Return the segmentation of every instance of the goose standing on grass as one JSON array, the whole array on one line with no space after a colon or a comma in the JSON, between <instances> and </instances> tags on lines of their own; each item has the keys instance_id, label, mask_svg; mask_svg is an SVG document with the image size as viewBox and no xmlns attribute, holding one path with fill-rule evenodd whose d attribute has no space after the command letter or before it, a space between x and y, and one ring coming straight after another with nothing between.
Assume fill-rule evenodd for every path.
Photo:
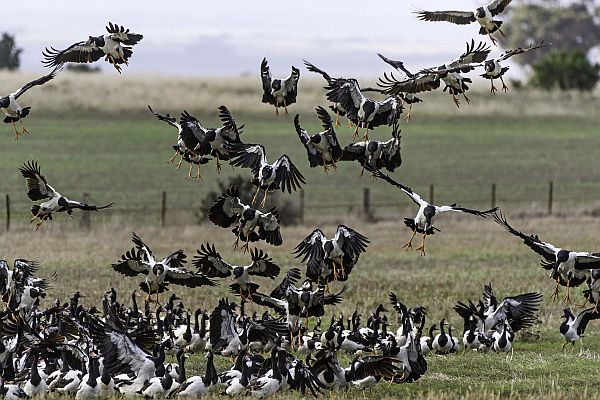
<instances>
[{"instance_id":1,"label":"goose standing on grass","mask_svg":"<svg viewBox=\"0 0 600 400\"><path fill-rule=\"evenodd\" d=\"M97 355L93 354L89 356L88 365L88 374L82 378L81 382L77 390L75 397L76 400L93 399L98 398L100 394L100 388L97 381L100 376L99 369L99 361Z\"/></svg>"},{"instance_id":2,"label":"goose standing on grass","mask_svg":"<svg viewBox=\"0 0 600 400\"><path fill-rule=\"evenodd\" d=\"M232 231L236 237L233 247L236 249L240 239L245 243L242 248L247 252L249 242L254 242L263 240L272 245L279 246L283 243L280 230L280 218L279 213L276 207L272 208L269 212L265 213L251 207L242 203L239 197L238 187L234 185L223 193L216 201L210 209L208 216L211 222L220 227L224 228L228 228L235 224L236 225Z\"/></svg>"},{"instance_id":3,"label":"goose standing on grass","mask_svg":"<svg viewBox=\"0 0 600 400\"><path fill-rule=\"evenodd\" d=\"M492 19L502 13L511 2L513 0L493 0L487 5L479 7L474 11L415 11L419 19L425 21L444 21L459 25L465 25L477 22L480 26L479 35L488 35L493 43L496 44L496 39L491 35L497 31L503 36L505 36L500 28L503 21Z\"/></svg>"},{"instance_id":4,"label":"goose standing on grass","mask_svg":"<svg viewBox=\"0 0 600 400\"><path fill-rule=\"evenodd\" d=\"M442 319L439 324L440 328L440 333L435 336L432 343L432 350L438 354L447 354L452 351L454 346L451 340L451 336L445 332L445 327L447 326L449 327L450 325L446 323L445 319Z\"/></svg>"},{"instance_id":5,"label":"goose standing on grass","mask_svg":"<svg viewBox=\"0 0 600 400\"><path fill-rule=\"evenodd\" d=\"M579 286L586 281L590 274L590 270L596 269L600 268L600 253L582 252L571 251L557 247L547 242L541 241L537 235L527 235L513 228L507 221L506 217L501 213L494 214L494 220L512 234L522 239L524 243L535 252L545 259L540 263L544 269L551 271L550 277L556 281L556 286L552 297L555 301L559 294L559 290L560 286L567 286L567 293L563 301L570 303L570 288Z\"/></svg>"},{"instance_id":6,"label":"goose standing on grass","mask_svg":"<svg viewBox=\"0 0 600 400\"><path fill-rule=\"evenodd\" d=\"M233 294L239 295L243 298L251 297L252 293L256 292L260 286L251 281L251 276L259 276L274 279L279 275L280 267L272 261L268 254L259 249L255 249L250 252L252 263L245 266L236 266L228 264L215 249L214 244L207 243L206 245L201 245L201 250L197 250L198 255L194 259L193 264L199 272L211 278L226 278L231 276L234 283L229 286Z\"/></svg>"},{"instance_id":7,"label":"goose standing on grass","mask_svg":"<svg viewBox=\"0 0 600 400\"><path fill-rule=\"evenodd\" d=\"M0 96L0 109L6 116L2 122L13 125L15 136L15 140L18 140L19 136L29 133L23 124L23 119L28 116L31 110L31 107L22 107L17 101L18 98L31 88L42 85L53 79L60 71L61 67L59 66L55 68L48 74L42 77L27 83L16 91L5 96ZM17 131L16 122L20 122L21 126L21 132Z\"/></svg>"},{"instance_id":8,"label":"goose standing on grass","mask_svg":"<svg viewBox=\"0 0 600 400\"><path fill-rule=\"evenodd\" d=\"M298 135L302 143L306 149L310 167L323 166L326 175L328 172L328 167L332 166L335 171L337 168L336 162L340 160L342 154L342 150L337 138L330 116L323 107L319 106L316 109L317 114L322 123L323 131L310 136L307 131L300 126L299 117L297 113L294 119L294 124Z\"/></svg>"},{"instance_id":9,"label":"goose standing on grass","mask_svg":"<svg viewBox=\"0 0 600 400\"><path fill-rule=\"evenodd\" d=\"M430 204L413 191L408 187L394 180L380 171L375 169L364 163L365 169L373 173L374 178L380 178L397 187L408 196L412 199L415 204L420 207L414 219L404 218L404 224L414 232L409 242L402 247L408 251L412 246L412 241L417 233L422 233L422 244L416 249L421 252L421 256L425 255L425 240L426 236L434 234L437 229L433 225L435 218L439 215L446 212L453 212L466 213L484 218L488 215L494 213L499 209L496 207L490 210L482 211L460 207L454 204L447 206L437 206Z\"/></svg>"},{"instance_id":10,"label":"goose standing on grass","mask_svg":"<svg viewBox=\"0 0 600 400\"><path fill-rule=\"evenodd\" d=\"M176 389L171 394L172 397L200 397L209 394L218 381L218 375L214 365L213 355L212 352L208 352L207 355L206 367L204 376L192 376L185 381Z\"/></svg>"},{"instance_id":11,"label":"goose standing on grass","mask_svg":"<svg viewBox=\"0 0 600 400\"><path fill-rule=\"evenodd\" d=\"M260 205L264 208L266 201L267 193L281 189L282 193L295 191L300 189L302 184L306 183L304 176L303 176L288 156L284 154L273 164L268 163L264 146L259 144L233 144L227 147L231 153L232 158L230 163L234 166L239 166L243 168L251 168L253 177L251 183L256 187L256 191L252 201L253 206L260 190L264 191L264 196Z\"/></svg>"},{"instance_id":12,"label":"goose standing on grass","mask_svg":"<svg viewBox=\"0 0 600 400\"><path fill-rule=\"evenodd\" d=\"M504 320L502 327L497 331L493 333L492 338L494 339L493 346L493 350L496 352L502 352L507 353L512 350L512 342L514 339L514 333L511 328L508 320Z\"/></svg>"},{"instance_id":13,"label":"goose standing on grass","mask_svg":"<svg viewBox=\"0 0 600 400\"><path fill-rule=\"evenodd\" d=\"M147 293L149 300L154 292L157 295L156 302L158 302L158 295L167 290L170 283L193 288L203 286L215 286L214 282L202 274L195 273L182 268L186 261L186 256L183 250L176 251L159 261L154 256L151 250L142 240L137 234L133 233L132 238L135 247L121 256L117 263L112 264L112 268L116 271L127 276L136 276L141 274L146 275L144 281L139 284L140 289Z\"/></svg>"},{"instance_id":14,"label":"goose standing on grass","mask_svg":"<svg viewBox=\"0 0 600 400\"><path fill-rule=\"evenodd\" d=\"M23 388L24 392L30 397L45 396L47 392L48 388L46 380L41 377L38 368L39 368L38 361L39 357L38 353L34 352L31 366L29 374L29 378L25 384Z\"/></svg>"},{"instance_id":15,"label":"goose standing on grass","mask_svg":"<svg viewBox=\"0 0 600 400\"><path fill-rule=\"evenodd\" d=\"M269 67L266 58L263 58L261 65L261 75L263 92L262 101L264 103L270 104L275 106L276 114L279 114L278 107L284 107L287 115L288 113L288 106L295 103L296 101L298 90L298 83L300 76L300 70L292 66L291 75L284 79L272 79Z\"/></svg>"},{"instance_id":16,"label":"goose standing on grass","mask_svg":"<svg viewBox=\"0 0 600 400\"><path fill-rule=\"evenodd\" d=\"M565 347L569 342L574 346L576 341L580 340L583 337L589 321L600 319L600 313L596 312L593 308L586 309L582 311L576 316L571 312L570 308L564 308L563 315L564 320L561 324L559 329L561 334L565 340L565 342L562 346L563 352Z\"/></svg>"},{"instance_id":17,"label":"goose standing on grass","mask_svg":"<svg viewBox=\"0 0 600 400\"><path fill-rule=\"evenodd\" d=\"M279 366L280 351L275 347L271 352L271 369L266 373L250 384L250 392L251 396L259 399L271 396L277 392L280 388L284 379L287 378L287 368L283 372ZM285 373L285 378L283 375Z\"/></svg>"},{"instance_id":18,"label":"goose standing on grass","mask_svg":"<svg viewBox=\"0 0 600 400\"><path fill-rule=\"evenodd\" d=\"M65 212L71 216L74 209L80 209L86 211L99 211L111 207L113 203L102 206L90 205L69 199L63 196L47 183L46 179L41 173L40 167L36 161L32 160L24 164L20 169L22 176L25 177L28 191L27 196L33 201L47 200L40 204L32 206L31 211L32 216L30 223L38 220L36 230L40 227L43 222L47 220L52 220L52 213Z\"/></svg>"},{"instance_id":19,"label":"goose standing on grass","mask_svg":"<svg viewBox=\"0 0 600 400\"><path fill-rule=\"evenodd\" d=\"M433 341L435 338L434 332L438 329L437 328L436 324L432 324L429 330L429 336L421 336L420 341L421 351L424 356L428 354L432 351L433 351Z\"/></svg>"},{"instance_id":20,"label":"goose standing on grass","mask_svg":"<svg viewBox=\"0 0 600 400\"><path fill-rule=\"evenodd\" d=\"M43 53L44 59L42 62L46 67L52 67L59 66L65 63L92 63L99 60L104 56L106 61L113 65L116 70L121 73L121 64L128 65L129 58L133 55L132 47L144 38L142 35L131 32L123 27L109 22L109 24L106 28L108 34L95 37L90 35L88 40L75 43L64 50L56 50L54 47L46 48Z\"/></svg>"}]
</instances>

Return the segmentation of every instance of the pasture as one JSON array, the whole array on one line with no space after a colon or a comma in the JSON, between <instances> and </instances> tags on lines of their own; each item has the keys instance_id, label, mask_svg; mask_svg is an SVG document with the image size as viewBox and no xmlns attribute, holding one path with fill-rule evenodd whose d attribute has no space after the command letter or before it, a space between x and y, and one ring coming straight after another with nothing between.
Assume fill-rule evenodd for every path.
<instances>
[{"instance_id":1,"label":"pasture","mask_svg":"<svg viewBox=\"0 0 600 400\"><path fill-rule=\"evenodd\" d=\"M536 255L490 220L482 221L467 217L441 218L438 224L442 232L428 239L427 257L400 249L411 234L400 221L416 211L407 197L366 175L360 178L358 164L340 164L338 170L325 176L320 168L309 170L304 151L293 129L293 114L300 112L302 125L312 131L319 127L312 106L323 103L321 81L305 79L300 84L309 88L289 116L276 118L272 109L258 104L258 81L248 78L234 81L152 78L110 79L102 86L99 77L66 74L23 100L34 109L25 122L31 134L14 142L10 125L1 126L0 193L12 196L12 230L6 233L0 220L2 259L21 258L43 260L42 276L55 270L60 275L48 297L64 299L78 289L87 295L84 304L97 304L104 291L113 286L124 296L137 286L138 279L125 279L108 268L130 246L131 231L137 232L159 255L183 247L190 259L202 242L213 241L225 259L241 263L247 258L231 249L234 235L207 222L199 226L193 214L205 194L216 187L213 164L203 169L204 182L185 180L186 171L165 164L175 140L175 130L154 119L145 108L148 103L158 112L176 114L184 108L208 124L216 124L216 107L225 103L240 124L245 124L243 141L265 143L270 159L287 152L306 176L306 224L283 229L284 244L279 248L262 246L284 270L300 265L290 254L294 246L318 225L330 234L339 222L354 227L370 238L371 245L350 277L348 294L334 315L360 310L364 317L380 303L387 304L390 290L410 306L428 306L428 325L446 316L462 332L462 322L452 309L457 300L478 299L484 283L492 282L498 297L534 290L544 294L539 325L515 342L514 355L461 353L453 356L428 356L429 372L418 383L389 386L383 383L365 397L458 398L600 398L597 374L600 357L600 323L591 322L582 346L578 342L574 352L561 353L562 339L558 332L563 304L548 299L554 286ZM436 184L435 203L453 202L472 207L489 206L489 184L498 183L497 205L505 211L514 226L570 248L597 250L600 219L594 217L600 206L600 171L598 123L594 96L513 91L493 97L483 87L472 96L473 105L456 109L448 95L425 95L423 107L413 107L413 120L402 128L403 165L392 176L425 195L429 183ZM79 231L77 221L61 215L35 232L27 224L29 203L18 168L26 159L37 158L48 181L67 196L88 192L96 203L116 202L113 211L92 215L92 231ZM222 288L177 291L188 307L214 308L217 298L228 293ZM378 224L365 224L358 215L363 187L371 187ZM555 216L544 217L547 181L555 181ZM168 193L169 207L166 227L159 225L160 193ZM14 87L29 77L0 73L0 85ZM190 359L190 373L202 372L204 357ZM349 143L352 132L343 125L337 132L342 145ZM364 396L355 389L329 395L338 399ZM379 127L371 136L380 139L389 137L389 129ZM225 169L222 178L245 171ZM583 302L579 289L575 289L575 302ZM297 201L295 194L282 196ZM269 289L274 283L262 281Z\"/></svg>"}]
</instances>

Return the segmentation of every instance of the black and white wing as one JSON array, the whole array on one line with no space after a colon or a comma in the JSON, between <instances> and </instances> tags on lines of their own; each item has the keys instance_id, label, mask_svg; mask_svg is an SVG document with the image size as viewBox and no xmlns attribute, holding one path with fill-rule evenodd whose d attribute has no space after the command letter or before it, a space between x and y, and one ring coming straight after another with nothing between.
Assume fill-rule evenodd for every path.
<instances>
[{"instance_id":1,"label":"black and white wing","mask_svg":"<svg viewBox=\"0 0 600 400\"><path fill-rule=\"evenodd\" d=\"M394 357L381 355L383 356L368 356L361 359L356 359L353 361L355 370L355 380L361 380L370 377L382 377L387 380L392 380L404 374L402 367L400 367L401 361L400 359Z\"/></svg>"},{"instance_id":2,"label":"black and white wing","mask_svg":"<svg viewBox=\"0 0 600 400\"><path fill-rule=\"evenodd\" d=\"M340 160L343 161L358 161L363 162L365 159L365 155L366 149L368 142L364 141L352 143L344 147Z\"/></svg>"},{"instance_id":3,"label":"black and white wing","mask_svg":"<svg viewBox=\"0 0 600 400\"><path fill-rule=\"evenodd\" d=\"M332 159L336 161L340 159L342 155L342 149L340 145L336 135L331 117L327 111L323 107L319 106L316 109L318 118L321 120L323 129L324 129L324 134L327 139L330 146L330 150Z\"/></svg>"},{"instance_id":4,"label":"black and white wing","mask_svg":"<svg viewBox=\"0 0 600 400\"><path fill-rule=\"evenodd\" d=\"M493 1L487 5L487 8L490 12L492 16L495 16L503 12L507 6L511 3L512 0L495 0Z\"/></svg>"},{"instance_id":5,"label":"black and white wing","mask_svg":"<svg viewBox=\"0 0 600 400\"><path fill-rule=\"evenodd\" d=\"M266 277L274 279L278 276L280 271L280 267L272 261L268 254L259 249L255 249L250 252L252 259L252 264L247 268L248 274L258 276Z\"/></svg>"},{"instance_id":6,"label":"black and white wing","mask_svg":"<svg viewBox=\"0 0 600 400\"><path fill-rule=\"evenodd\" d=\"M399 125L396 120L393 126L392 134L393 138L386 142L381 144L382 150L382 159L383 165L388 171L392 172L402 164L401 148L400 143L400 130Z\"/></svg>"},{"instance_id":7,"label":"black and white wing","mask_svg":"<svg viewBox=\"0 0 600 400\"><path fill-rule=\"evenodd\" d=\"M323 305L336 305L341 303L343 299L343 296L346 290L347 290L347 286L344 286L339 292L334 294L324 295L325 290L325 286L320 286L319 289L323 294Z\"/></svg>"},{"instance_id":8,"label":"black and white wing","mask_svg":"<svg viewBox=\"0 0 600 400\"><path fill-rule=\"evenodd\" d=\"M316 229L296 246L293 252L296 258L302 257L302 264L308 260L307 267L307 274L311 276L319 276L321 272L320 268L324 258L324 254L323 243L327 240L323 233L320 229Z\"/></svg>"},{"instance_id":9,"label":"black and white wing","mask_svg":"<svg viewBox=\"0 0 600 400\"><path fill-rule=\"evenodd\" d=\"M499 62L510 58L516 55L522 54L537 49L547 47L551 45L551 43L544 43L543 41L539 41L532 44L527 47L519 47L515 49L509 50L507 51L498 58Z\"/></svg>"},{"instance_id":10,"label":"black and white wing","mask_svg":"<svg viewBox=\"0 0 600 400\"><path fill-rule=\"evenodd\" d=\"M385 72L383 77L379 79L377 85L382 88L385 94L395 96L399 96L405 93L418 93L430 91L438 89L441 85L440 74L433 70L425 70L420 72L408 79L398 80L393 73L387 74Z\"/></svg>"},{"instance_id":11,"label":"black and white wing","mask_svg":"<svg viewBox=\"0 0 600 400\"><path fill-rule=\"evenodd\" d=\"M69 62L78 63L92 63L101 59L105 54L94 42L93 40L87 40L89 41L76 43L64 50L58 50L52 47L46 49L42 54L44 58L42 64L47 67L55 67Z\"/></svg>"},{"instance_id":12,"label":"black and white wing","mask_svg":"<svg viewBox=\"0 0 600 400\"><path fill-rule=\"evenodd\" d=\"M600 313L594 311L594 308L590 308L580 312L577 316L575 323L577 326L577 334L581 336L584 334L586 328L589 321L594 320L600 319Z\"/></svg>"},{"instance_id":13,"label":"black and white wing","mask_svg":"<svg viewBox=\"0 0 600 400\"><path fill-rule=\"evenodd\" d=\"M186 147L189 150L198 155L209 155L212 149L207 137L207 130L203 127L198 119L190 114L185 110L181 115L180 121L181 131L181 137Z\"/></svg>"},{"instance_id":14,"label":"black and white wing","mask_svg":"<svg viewBox=\"0 0 600 400\"><path fill-rule=\"evenodd\" d=\"M133 248L124 254L123 254L119 260L111 265L114 270L126 276L136 276L140 274L147 274L149 270L149 266L142 259L141 249Z\"/></svg>"},{"instance_id":15,"label":"black and white wing","mask_svg":"<svg viewBox=\"0 0 600 400\"><path fill-rule=\"evenodd\" d=\"M423 10L415 12L420 20L427 21L435 22L440 21L449 22L460 25L464 25L476 22L475 14L471 11L426 11Z\"/></svg>"},{"instance_id":16,"label":"black and white wing","mask_svg":"<svg viewBox=\"0 0 600 400\"><path fill-rule=\"evenodd\" d=\"M278 299L259 292L254 292L256 293L252 293L252 299L253 303L263 306L268 307L274 310L281 315L286 315L288 308L287 301L284 299Z\"/></svg>"},{"instance_id":17,"label":"black and white wing","mask_svg":"<svg viewBox=\"0 0 600 400\"><path fill-rule=\"evenodd\" d=\"M110 22L106 29L112 39L116 41L124 44L128 46L132 46L136 44L143 39L143 35L130 32L130 30L116 24Z\"/></svg>"},{"instance_id":18,"label":"black and white wing","mask_svg":"<svg viewBox=\"0 0 600 400\"><path fill-rule=\"evenodd\" d=\"M361 91L358 82L354 79L340 79L334 78L325 88L327 91L326 96L328 100L334 103L338 103L347 114L347 117L353 122L358 120L358 115L360 107L365 98Z\"/></svg>"},{"instance_id":19,"label":"black and white wing","mask_svg":"<svg viewBox=\"0 0 600 400\"><path fill-rule=\"evenodd\" d=\"M51 198L56 195L55 191L47 182L45 178L41 173L41 169L36 160L25 162L20 169L21 174L26 178L26 183L28 191L27 195L32 201L36 201Z\"/></svg>"},{"instance_id":20,"label":"black and white wing","mask_svg":"<svg viewBox=\"0 0 600 400\"><path fill-rule=\"evenodd\" d=\"M210 325L209 329L210 341L213 351L218 351L229 344L234 339L238 337L238 334L235 328L235 316L227 299L220 299L218 305L212 312L210 316Z\"/></svg>"},{"instance_id":21,"label":"black and white wing","mask_svg":"<svg viewBox=\"0 0 600 400\"><path fill-rule=\"evenodd\" d=\"M272 79L270 71L266 58L263 58L261 65L261 75L263 92L262 101L264 103L275 104L276 100L272 93Z\"/></svg>"},{"instance_id":22,"label":"black and white wing","mask_svg":"<svg viewBox=\"0 0 600 400\"><path fill-rule=\"evenodd\" d=\"M216 225L225 228L229 227L236 222L243 211L244 207L239 198L238 190L238 186L233 186L219 197L210 209L208 215L210 220Z\"/></svg>"},{"instance_id":23,"label":"black and white wing","mask_svg":"<svg viewBox=\"0 0 600 400\"><path fill-rule=\"evenodd\" d=\"M505 297L494 313L486 319L486 328L490 329L507 320L514 332L530 326L535 322L536 318L535 314L538 312L542 298L541 293L533 292L511 297Z\"/></svg>"},{"instance_id":24,"label":"black and white wing","mask_svg":"<svg viewBox=\"0 0 600 400\"><path fill-rule=\"evenodd\" d=\"M193 261L193 265L197 268L199 272L211 278L223 278L231 276L233 267L222 259L221 255L215 249L214 244L207 243L206 245L202 244L201 249L197 250L197 254Z\"/></svg>"},{"instance_id":25,"label":"black and white wing","mask_svg":"<svg viewBox=\"0 0 600 400\"><path fill-rule=\"evenodd\" d=\"M182 249L180 249L165 257L161 262L162 264L172 268L183 268L183 266L187 261L186 259L187 257Z\"/></svg>"},{"instance_id":26,"label":"black and white wing","mask_svg":"<svg viewBox=\"0 0 600 400\"><path fill-rule=\"evenodd\" d=\"M403 63L402 61L392 60L380 53L377 53L380 58L387 64L394 68L395 69L404 73L405 73L408 78L412 78L416 75L413 74L405 68Z\"/></svg>"},{"instance_id":27,"label":"black and white wing","mask_svg":"<svg viewBox=\"0 0 600 400\"><path fill-rule=\"evenodd\" d=\"M168 114L164 115L157 113L152 109L150 105L148 105L148 108L153 115L158 119L169 124L170 125L178 129L179 131L180 126L177 122L177 118L173 117Z\"/></svg>"},{"instance_id":28,"label":"black and white wing","mask_svg":"<svg viewBox=\"0 0 600 400\"><path fill-rule=\"evenodd\" d=\"M240 136L242 133L243 125L238 127L235 120L226 106L222 105L218 107L219 113L219 117L225 129L221 132L230 143L241 143Z\"/></svg>"},{"instance_id":29,"label":"black and white wing","mask_svg":"<svg viewBox=\"0 0 600 400\"><path fill-rule=\"evenodd\" d=\"M264 146L257 144L248 144L239 143L228 146L227 148L231 153L232 157L231 164L234 166L239 166L243 168L250 168L256 174L262 165L267 164L266 152Z\"/></svg>"},{"instance_id":30,"label":"black and white wing","mask_svg":"<svg viewBox=\"0 0 600 400\"><path fill-rule=\"evenodd\" d=\"M33 81L29 82L20 88L12 94L16 100L18 98L25 92L35 86L42 85L55 78L62 68L61 66L57 66L48 74Z\"/></svg>"},{"instance_id":31,"label":"black and white wing","mask_svg":"<svg viewBox=\"0 0 600 400\"><path fill-rule=\"evenodd\" d=\"M520 237L528 247L529 247L535 252L543 257L547 261L552 263L556 261L556 254L560 249L549 243L541 241L537 235L531 235L529 236L515 229L509 225L505 216L500 212L494 214L494 221L503 227L509 232L515 236Z\"/></svg>"},{"instance_id":32,"label":"black and white wing","mask_svg":"<svg viewBox=\"0 0 600 400\"><path fill-rule=\"evenodd\" d=\"M292 68L290 76L286 78L283 82L286 88L286 94L284 98L286 106L295 103L296 101L298 90L297 86L300 76L300 70L292 66Z\"/></svg>"},{"instance_id":33,"label":"black and white wing","mask_svg":"<svg viewBox=\"0 0 600 400\"><path fill-rule=\"evenodd\" d=\"M344 225L339 225L333 240L336 241L344 253L354 259L358 258L360 254L366 251L367 246L370 242L368 238L356 231Z\"/></svg>"},{"instance_id":34,"label":"black and white wing","mask_svg":"<svg viewBox=\"0 0 600 400\"><path fill-rule=\"evenodd\" d=\"M308 71L317 73L323 76L323 77L328 83L332 80L331 76L324 71L306 60L303 60L304 63Z\"/></svg>"},{"instance_id":35,"label":"black and white wing","mask_svg":"<svg viewBox=\"0 0 600 400\"><path fill-rule=\"evenodd\" d=\"M153 254L151 250L134 231L132 234L132 241L140 252L142 261L148 262L148 263L156 261L155 260Z\"/></svg>"},{"instance_id":36,"label":"black and white wing","mask_svg":"<svg viewBox=\"0 0 600 400\"><path fill-rule=\"evenodd\" d=\"M489 309L489 307L493 305L497 306L497 300L494 294L493 289L490 283L484 285L484 289L483 293L482 300L484 307L485 310Z\"/></svg>"},{"instance_id":37,"label":"black and white wing","mask_svg":"<svg viewBox=\"0 0 600 400\"><path fill-rule=\"evenodd\" d=\"M474 68L468 64L483 63L487 58L491 50L490 46L483 42L479 42L476 46L473 38L472 41L467 43L467 50L460 57L455 60L451 61L448 65L449 68L465 68L460 70L462 72L468 72Z\"/></svg>"},{"instance_id":38,"label":"black and white wing","mask_svg":"<svg viewBox=\"0 0 600 400\"><path fill-rule=\"evenodd\" d=\"M301 188L301 185L306 183L305 179L303 176L287 155L282 155L273 165L275 172L275 183L281 188L282 192L286 192L290 193Z\"/></svg>"},{"instance_id":39,"label":"black and white wing","mask_svg":"<svg viewBox=\"0 0 600 400\"><path fill-rule=\"evenodd\" d=\"M451 212L456 212L465 213L485 218L489 215L494 213L498 211L498 207L483 211L472 209L461 207L454 205L450 205L448 206L435 206L436 213Z\"/></svg>"},{"instance_id":40,"label":"black and white wing","mask_svg":"<svg viewBox=\"0 0 600 400\"><path fill-rule=\"evenodd\" d=\"M378 170L374 170L372 167L367 164L363 164L366 170L373 173L374 177L382 179L386 181L390 184L397 187L412 199L414 203L420 206L425 205L429 204L424 200L416 193L412 191L412 189L392 179L392 178Z\"/></svg>"},{"instance_id":41,"label":"black and white wing","mask_svg":"<svg viewBox=\"0 0 600 400\"><path fill-rule=\"evenodd\" d=\"M270 293L270 297L281 300L286 299L292 290L294 290L294 286L300 279L302 275L300 269L296 268L291 268L286 274L278 286Z\"/></svg>"},{"instance_id":42,"label":"black and white wing","mask_svg":"<svg viewBox=\"0 0 600 400\"><path fill-rule=\"evenodd\" d=\"M311 167L315 167L322 164L322 158L317 150L310 142L310 137L307 131L300 126L299 117L298 113L294 118L294 124L297 134L307 151L308 160Z\"/></svg>"},{"instance_id":43,"label":"black and white wing","mask_svg":"<svg viewBox=\"0 0 600 400\"><path fill-rule=\"evenodd\" d=\"M266 242L275 246L280 246L282 243L282 239L280 229L280 216L277 208L272 208L267 214L261 213L258 218L258 234L260 238L266 241Z\"/></svg>"},{"instance_id":44,"label":"black and white wing","mask_svg":"<svg viewBox=\"0 0 600 400\"><path fill-rule=\"evenodd\" d=\"M19 276L21 281L26 284L32 279L38 270L41 265L41 263L37 261L33 261L24 259L15 259L13 263L13 271L14 269L13 280L15 276Z\"/></svg>"},{"instance_id":45,"label":"black and white wing","mask_svg":"<svg viewBox=\"0 0 600 400\"><path fill-rule=\"evenodd\" d=\"M74 209L80 209L86 211L99 211L108 208L112 207L113 203L112 202L102 206L92 205L72 200L67 200L67 201L69 208Z\"/></svg>"},{"instance_id":46,"label":"black and white wing","mask_svg":"<svg viewBox=\"0 0 600 400\"><path fill-rule=\"evenodd\" d=\"M203 286L215 286L215 282L210 279L204 275L199 273L195 273L182 268L169 266L166 270L166 274L165 281L171 283L192 288Z\"/></svg>"},{"instance_id":47,"label":"black and white wing","mask_svg":"<svg viewBox=\"0 0 600 400\"><path fill-rule=\"evenodd\" d=\"M574 267L578 270L591 270L600 268L600 253L580 252L574 252L575 256L575 263Z\"/></svg>"}]
</instances>

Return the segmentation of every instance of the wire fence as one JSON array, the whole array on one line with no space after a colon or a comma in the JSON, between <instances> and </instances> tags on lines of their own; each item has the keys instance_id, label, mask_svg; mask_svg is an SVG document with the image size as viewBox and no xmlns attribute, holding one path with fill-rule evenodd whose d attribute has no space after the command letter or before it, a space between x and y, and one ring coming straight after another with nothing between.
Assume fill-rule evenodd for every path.
<instances>
[{"instance_id":1,"label":"wire fence","mask_svg":"<svg viewBox=\"0 0 600 400\"><path fill-rule=\"evenodd\" d=\"M434 184L412 188L428 201L439 205L457 203L465 207L485 209L499 206L509 213L525 213L538 216L555 214L600 216L600 182L559 182L549 181L537 183L444 184ZM352 187L320 185L311 185L297 193L281 196L280 200L286 202L286 212L293 212L296 222L310 224L333 221L342 221L348 217L357 217L369 222L384 218L398 219L415 213L414 205L409 198L399 191L382 184L372 184L362 187ZM156 191L138 191L126 194L122 191L111 193L103 192L102 197L111 198L115 203L113 207L98 213L78 213L79 224L69 224L75 228L88 229L97 224L134 222L138 224L150 223L165 226L171 224L200 224L206 220L199 209L205 196L200 189L194 188L188 190ZM6 193L0 223L6 231L26 227L30 218L31 202L20 192L14 194ZM82 193L82 199L87 202L98 204L92 193Z\"/></svg>"}]
</instances>

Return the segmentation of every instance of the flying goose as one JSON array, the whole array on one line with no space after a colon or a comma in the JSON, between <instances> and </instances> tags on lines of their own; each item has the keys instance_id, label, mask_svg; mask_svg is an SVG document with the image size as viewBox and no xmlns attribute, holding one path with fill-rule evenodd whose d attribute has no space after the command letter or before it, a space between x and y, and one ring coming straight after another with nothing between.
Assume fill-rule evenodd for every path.
<instances>
[{"instance_id":1,"label":"flying goose","mask_svg":"<svg viewBox=\"0 0 600 400\"><path fill-rule=\"evenodd\" d=\"M287 115L288 113L288 106L295 103L296 101L298 91L297 87L300 76L300 70L292 66L291 75L284 79L272 79L270 71L266 58L263 58L261 65L261 75L263 92L262 101L264 103L270 104L275 106L276 114L279 114L278 107L284 107Z\"/></svg>"},{"instance_id":2,"label":"flying goose","mask_svg":"<svg viewBox=\"0 0 600 400\"><path fill-rule=\"evenodd\" d=\"M373 169L380 169L384 168L389 171L392 172L402 164L401 147L400 142L401 136L398 122L394 122L392 130L392 138L386 141L369 140L352 143L344 147L341 158L342 161L357 161L362 165L366 164L370 165ZM364 172L364 167L361 171L361 176Z\"/></svg>"},{"instance_id":3,"label":"flying goose","mask_svg":"<svg viewBox=\"0 0 600 400\"><path fill-rule=\"evenodd\" d=\"M304 129L300 125L299 116L297 113L294 119L294 123L296 131L300 140L306 149L310 167L323 166L325 174L328 174L328 167L332 166L334 170L337 169L336 163L342 156L342 150L337 138L330 116L323 107L319 106L316 109L317 114L322 123L323 131L315 134L311 135Z\"/></svg>"}]
</instances>

